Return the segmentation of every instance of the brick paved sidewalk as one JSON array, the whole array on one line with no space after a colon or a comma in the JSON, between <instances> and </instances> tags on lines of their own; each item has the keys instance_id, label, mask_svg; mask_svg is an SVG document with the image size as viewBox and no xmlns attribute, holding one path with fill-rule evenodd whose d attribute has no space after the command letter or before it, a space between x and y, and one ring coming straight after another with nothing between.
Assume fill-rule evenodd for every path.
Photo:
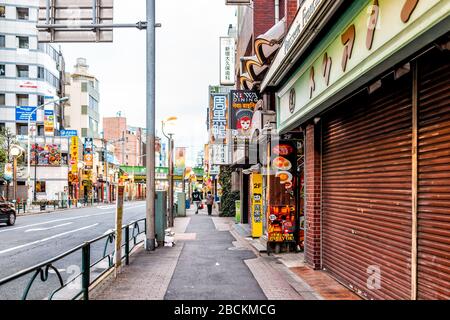
<instances>
[{"instance_id":1,"label":"brick paved sidewalk","mask_svg":"<svg viewBox=\"0 0 450 320\"><path fill-rule=\"evenodd\" d=\"M176 217L174 229L176 245L172 247L161 247L150 253L141 248L131 257L129 266L125 266L118 278L106 281L92 293L92 298L97 300L136 299L160 300L165 299L200 299L238 299L301 300L356 299L347 290L323 273L314 273L303 266L302 254L287 254L273 255L261 254L252 246L247 239L236 231L234 218L217 217L217 212L211 217L201 210L197 216L193 210L187 210L187 217Z\"/></svg>"}]
</instances>

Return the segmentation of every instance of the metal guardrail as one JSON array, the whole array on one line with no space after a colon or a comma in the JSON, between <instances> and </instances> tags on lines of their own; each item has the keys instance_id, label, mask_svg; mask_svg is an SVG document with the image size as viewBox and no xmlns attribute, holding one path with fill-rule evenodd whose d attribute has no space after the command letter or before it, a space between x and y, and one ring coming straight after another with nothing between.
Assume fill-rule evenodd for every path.
<instances>
[{"instance_id":1,"label":"metal guardrail","mask_svg":"<svg viewBox=\"0 0 450 320\"><path fill-rule=\"evenodd\" d=\"M114 267L114 251L115 229L108 233L86 242L53 258L26 269L0 280L0 288L5 285L28 275L32 275L23 292L21 299L26 301L34 282L39 278L44 284L49 278L49 271L56 274L59 287L51 292L47 299L52 300L56 294L81 277L81 289L70 299L75 300L81 297L85 300L89 300L89 288L93 283ZM144 240L138 240L138 237L146 232L146 219L144 218L133 222L122 227L124 243L121 246L125 253L122 257L122 261L127 265L129 264L129 256L131 251ZM55 263L77 251L81 251L81 272L75 275L68 281L64 281L62 276ZM91 264L91 245L105 239L105 244L103 248L103 256ZM93 279L91 279L91 269L103 261L108 261L108 267L100 273ZM113 250L108 252L108 248L112 246ZM130 234L130 227L132 230Z\"/></svg>"}]
</instances>

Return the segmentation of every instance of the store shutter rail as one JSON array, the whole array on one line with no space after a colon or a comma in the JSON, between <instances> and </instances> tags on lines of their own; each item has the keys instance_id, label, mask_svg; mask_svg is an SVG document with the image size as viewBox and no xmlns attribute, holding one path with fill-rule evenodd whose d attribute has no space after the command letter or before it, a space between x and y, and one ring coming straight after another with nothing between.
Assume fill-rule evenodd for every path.
<instances>
[{"instance_id":1,"label":"store shutter rail","mask_svg":"<svg viewBox=\"0 0 450 320\"><path fill-rule=\"evenodd\" d=\"M435 52L422 61L419 76L419 138L418 217L418 299L450 299L450 81L448 75L450 74L449 57L448 53Z\"/></svg>"}]
</instances>

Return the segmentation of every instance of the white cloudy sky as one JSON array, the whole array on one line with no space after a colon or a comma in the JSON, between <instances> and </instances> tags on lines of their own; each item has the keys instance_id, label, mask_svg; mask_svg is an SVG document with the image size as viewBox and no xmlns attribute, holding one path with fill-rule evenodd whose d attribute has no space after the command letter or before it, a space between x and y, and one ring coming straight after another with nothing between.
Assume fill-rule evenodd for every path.
<instances>
[{"instance_id":1,"label":"white cloudy sky","mask_svg":"<svg viewBox=\"0 0 450 320\"><path fill-rule=\"evenodd\" d=\"M157 28L157 47L156 102L157 116L156 120L157 132L160 136L161 120L169 116L177 116L178 120L175 138L175 146L187 146L188 165L192 165L206 140L206 109L208 105L208 85L219 83L219 37L227 34L228 25L236 22L235 9L224 4L225 0L156 0L156 21L162 23L162 28ZM101 96L100 109L101 116L114 116L119 110L126 117L129 125L145 127L145 32L134 29L115 29L114 42L109 44L61 44L65 58L67 71L72 71L77 57L85 57L92 73L99 79ZM145 0L115 0L114 18L117 23L134 23L145 19Z\"/></svg>"}]
</instances>

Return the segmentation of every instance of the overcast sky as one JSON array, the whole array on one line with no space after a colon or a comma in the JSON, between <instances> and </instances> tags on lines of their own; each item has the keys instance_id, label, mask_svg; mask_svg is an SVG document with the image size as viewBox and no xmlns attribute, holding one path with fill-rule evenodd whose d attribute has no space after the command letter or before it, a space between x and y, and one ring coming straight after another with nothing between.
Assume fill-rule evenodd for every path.
<instances>
[{"instance_id":1,"label":"overcast sky","mask_svg":"<svg viewBox=\"0 0 450 320\"><path fill-rule=\"evenodd\" d=\"M187 146L188 165L192 165L207 139L206 126L206 109L208 105L208 84L215 85L219 83L219 36L227 36L228 24L234 24L236 19L234 7L225 5L225 0L156 0L156 21L162 23L162 28L157 29L157 45L156 104L157 116L156 120L157 134L161 136L161 120L169 116L177 116L178 120L175 138L175 146ZM134 29L115 29L114 34L114 42L109 44L61 44L66 63L66 71L72 72L77 57L85 57L91 73L95 75L100 82L100 116L115 116L119 110L127 119L127 125L145 127L145 32ZM145 19L145 0L115 0L114 17L116 23L134 23Z\"/></svg>"}]
</instances>

